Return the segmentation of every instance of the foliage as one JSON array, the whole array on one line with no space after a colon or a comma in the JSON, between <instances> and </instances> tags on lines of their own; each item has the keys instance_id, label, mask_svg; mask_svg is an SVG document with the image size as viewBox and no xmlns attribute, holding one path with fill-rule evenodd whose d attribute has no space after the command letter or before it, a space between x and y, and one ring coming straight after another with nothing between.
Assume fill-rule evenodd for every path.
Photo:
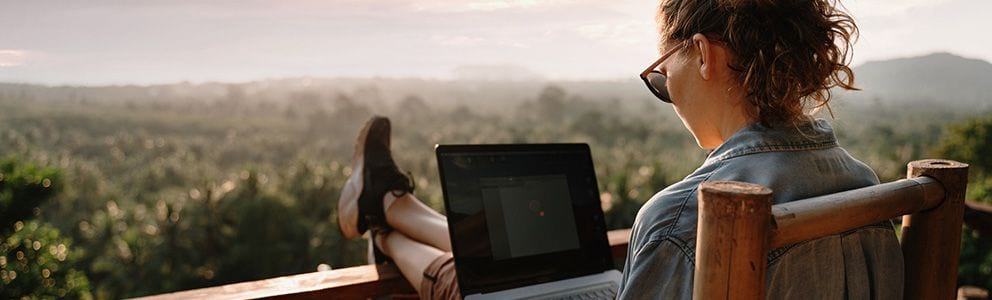
<instances>
[{"instance_id":1,"label":"foliage","mask_svg":"<svg viewBox=\"0 0 992 300\"><path fill-rule=\"evenodd\" d=\"M0 235L7 236L13 229L13 223L33 217L37 214L38 206L55 195L61 179L57 170L50 168L40 168L31 164L23 164L12 158L0 160L0 217Z\"/></svg>"},{"instance_id":2,"label":"foliage","mask_svg":"<svg viewBox=\"0 0 992 300\"><path fill-rule=\"evenodd\" d=\"M61 236L59 230L46 223L31 219L39 213L38 206L50 199L56 194L62 184L60 174L54 168L44 168L20 162L12 157L0 161L0 226L0 298L8 299L21 298L91 298L89 282L84 273L74 268L78 260L83 254L73 247L70 239Z\"/></svg>"},{"instance_id":3,"label":"foliage","mask_svg":"<svg viewBox=\"0 0 992 300\"><path fill-rule=\"evenodd\" d=\"M84 273L71 267L82 254L72 248L71 242L61 236L58 230L45 223L34 220L27 223L17 222L14 226L15 232L4 240L0 247L0 278L3 284L0 290L0 298L11 299L25 297L34 299L39 298L78 298L87 299L91 298L88 281Z\"/></svg>"},{"instance_id":4,"label":"foliage","mask_svg":"<svg viewBox=\"0 0 992 300\"><path fill-rule=\"evenodd\" d=\"M969 163L971 174L981 177L992 175L992 117L973 119L950 127L946 136L941 142L936 151L943 157L947 157Z\"/></svg>"},{"instance_id":5,"label":"foliage","mask_svg":"<svg viewBox=\"0 0 992 300\"><path fill-rule=\"evenodd\" d=\"M992 285L992 238L981 236L975 231L965 226L963 232L961 253L959 262L958 285L967 285L983 287L989 289Z\"/></svg>"},{"instance_id":6,"label":"foliage","mask_svg":"<svg viewBox=\"0 0 992 300\"><path fill-rule=\"evenodd\" d=\"M992 203L992 117L984 117L969 120L950 126L947 134L936 148L935 156L969 163L969 182L967 200L988 203ZM981 286L987 289L992 289L992 236L980 236L977 231L965 227L962 242L962 247L959 268L959 285Z\"/></svg>"}]
</instances>

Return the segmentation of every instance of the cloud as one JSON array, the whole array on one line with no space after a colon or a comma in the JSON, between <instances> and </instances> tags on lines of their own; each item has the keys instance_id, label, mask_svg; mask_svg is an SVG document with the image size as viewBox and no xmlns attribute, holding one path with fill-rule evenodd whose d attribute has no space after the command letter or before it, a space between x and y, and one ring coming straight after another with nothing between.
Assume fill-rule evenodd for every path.
<instances>
[{"instance_id":1,"label":"cloud","mask_svg":"<svg viewBox=\"0 0 992 300\"><path fill-rule=\"evenodd\" d=\"M23 50L11 49L0 49L0 67L10 67L19 66L25 64L28 60L29 55L28 51Z\"/></svg>"},{"instance_id":2,"label":"cloud","mask_svg":"<svg viewBox=\"0 0 992 300\"><path fill-rule=\"evenodd\" d=\"M492 39L474 36L460 35L445 35L439 34L431 37L431 41L443 46L460 47L479 47L483 46L494 47L531 48L528 45L519 41L511 40L500 38Z\"/></svg>"},{"instance_id":3,"label":"cloud","mask_svg":"<svg viewBox=\"0 0 992 300\"><path fill-rule=\"evenodd\" d=\"M461 35L433 35L431 40L441 45L448 46L456 46L460 47L473 46L477 46L487 41L486 39L478 37L473 37Z\"/></svg>"},{"instance_id":4,"label":"cloud","mask_svg":"<svg viewBox=\"0 0 992 300\"><path fill-rule=\"evenodd\" d=\"M904 14L908 11L915 9L939 6L951 0L860 0L858 1L851 1L843 2L844 6L856 17L865 17L888 16L900 15Z\"/></svg>"},{"instance_id":5,"label":"cloud","mask_svg":"<svg viewBox=\"0 0 992 300\"><path fill-rule=\"evenodd\" d=\"M414 1L413 6L417 11L448 13L471 12L488 12L506 10L521 10L544 9L562 6L579 2L581 0L473 0L469 1L459 0L434 0L430 1Z\"/></svg>"},{"instance_id":6,"label":"cloud","mask_svg":"<svg viewBox=\"0 0 992 300\"><path fill-rule=\"evenodd\" d=\"M634 20L622 22L604 22L592 24L581 25L574 29L579 35L589 39L599 41L617 46L649 45L652 41L652 37L656 34L654 28L654 23L650 20Z\"/></svg>"}]
</instances>

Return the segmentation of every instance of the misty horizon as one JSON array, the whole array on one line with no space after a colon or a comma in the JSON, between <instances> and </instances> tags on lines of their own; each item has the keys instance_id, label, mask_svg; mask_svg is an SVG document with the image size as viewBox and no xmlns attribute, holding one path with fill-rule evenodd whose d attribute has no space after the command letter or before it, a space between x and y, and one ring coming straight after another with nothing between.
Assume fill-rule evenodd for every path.
<instances>
[{"instance_id":1,"label":"misty horizon","mask_svg":"<svg viewBox=\"0 0 992 300\"><path fill-rule=\"evenodd\" d=\"M458 66L453 69L450 76L439 77L421 76L397 76L393 77L376 75L370 76L328 76L290 75L282 77L269 77L253 79L228 81L220 80L192 81L188 80L139 83L65 84L52 84L21 81L6 81L0 80L0 84L29 85L47 87L100 87L133 86L143 87L177 85L244 84L278 81L288 81L300 80L304 86L308 81L317 80L414 80L444 82L528 82L551 83L600 82L615 82L640 81L636 73L625 77L607 78L555 78L544 75L520 65L506 64L496 65L468 65ZM963 56L946 51L937 51L918 55L887 58L878 60L866 61L851 67L857 69L866 64L908 59L913 59L939 55L948 55L968 60L977 60L992 65L990 61L982 59Z\"/></svg>"}]
</instances>

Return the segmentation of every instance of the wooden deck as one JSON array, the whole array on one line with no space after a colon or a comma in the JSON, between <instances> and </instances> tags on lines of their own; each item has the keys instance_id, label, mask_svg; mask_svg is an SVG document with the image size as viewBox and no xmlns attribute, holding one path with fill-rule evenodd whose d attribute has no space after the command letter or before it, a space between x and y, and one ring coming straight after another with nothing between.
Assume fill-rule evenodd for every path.
<instances>
[{"instance_id":1,"label":"wooden deck","mask_svg":"<svg viewBox=\"0 0 992 300\"><path fill-rule=\"evenodd\" d=\"M138 299L248 299L269 298L314 299L363 299L373 297L393 295L415 295L415 291L400 274L396 268L390 265L363 265L348 268L308 273L199 289L182 291L145 297ZM612 253L615 261L622 262L625 258L631 229L622 229L608 232Z\"/></svg>"}]
</instances>

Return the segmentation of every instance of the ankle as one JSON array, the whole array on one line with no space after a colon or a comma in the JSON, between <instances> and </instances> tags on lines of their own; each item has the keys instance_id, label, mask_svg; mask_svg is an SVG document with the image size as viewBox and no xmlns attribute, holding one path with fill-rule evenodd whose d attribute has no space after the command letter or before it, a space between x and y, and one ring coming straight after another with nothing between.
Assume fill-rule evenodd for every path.
<instances>
[{"instance_id":1,"label":"ankle","mask_svg":"<svg viewBox=\"0 0 992 300\"><path fill-rule=\"evenodd\" d=\"M387 247L385 245L387 239L390 235L391 231L387 231L383 230L378 232L372 236L373 240L373 243L377 249L385 255L389 256L391 252L387 251Z\"/></svg>"},{"instance_id":2,"label":"ankle","mask_svg":"<svg viewBox=\"0 0 992 300\"><path fill-rule=\"evenodd\" d=\"M389 217L389 212L390 207L400 198L405 197L409 194L407 192L400 190L394 190L386 193L383 198L383 211L385 216L388 221Z\"/></svg>"}]
</instances>

